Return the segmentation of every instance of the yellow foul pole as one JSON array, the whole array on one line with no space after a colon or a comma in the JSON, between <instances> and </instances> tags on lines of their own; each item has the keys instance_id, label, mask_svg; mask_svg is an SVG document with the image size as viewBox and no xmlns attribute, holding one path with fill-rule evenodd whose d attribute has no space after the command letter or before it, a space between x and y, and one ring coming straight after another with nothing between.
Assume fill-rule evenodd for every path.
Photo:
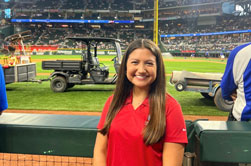
<instances>
[{"instance_id":1,"label":"yellow foul pole","mask_svg":"<svg viewBox=\"0 0 251 166\"><path fill-rule=\"evenodd\" d=\"M153 36L153 40L156 44L157 46L158 44L158 0L154 0L154 21Z\"/></svg>"}]
</instances>

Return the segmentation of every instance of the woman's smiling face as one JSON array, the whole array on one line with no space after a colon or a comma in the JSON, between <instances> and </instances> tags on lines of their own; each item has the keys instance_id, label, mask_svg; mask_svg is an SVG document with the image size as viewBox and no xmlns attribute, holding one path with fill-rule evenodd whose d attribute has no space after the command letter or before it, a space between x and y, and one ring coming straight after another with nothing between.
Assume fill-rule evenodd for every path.
<instances>
[{"instance_id":1,"label":"woman's smiling face","mask_svg":"<svg viewBox=\"0 0 251 166\"><path fill-rule=\"evenodd\" d=\"M126 66L127 70L126 75L128 79L134 86L134 88L144 89L145 90L149 91L150 85L155 81L157 74L157 67L156 58L151 51L146 48L139 48L137 49L136 49L129 55Z\"/></svg>"}]
</instances>

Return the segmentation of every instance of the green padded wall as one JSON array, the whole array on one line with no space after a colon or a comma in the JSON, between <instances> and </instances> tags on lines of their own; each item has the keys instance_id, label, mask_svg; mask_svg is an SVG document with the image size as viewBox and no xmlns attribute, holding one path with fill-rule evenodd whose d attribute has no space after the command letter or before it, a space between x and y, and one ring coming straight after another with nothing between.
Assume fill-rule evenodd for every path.
<instances>
[{"instance_id":1,"label":"green padded wall","mask_svg":"<svg viewBox=\"0 0 251 166\"><path fill-rule=\"evenodd\" d=\"M198 138L199 142L200 152L200 160L203 161L217 162L240 163L251 163L251 123L249 122L245 122L227 121L229 122L221 121L198 121L195 125L196 134Z\"/></svg>"},{"instance_id":2,"label":"green padded wall","mask_svg":"<svg viewBox=\"0 0 251 166\"><path fill-rule=\"evenodd\" d=\"M87 157L92 157L93 150L97 131L96 127L98 123L100 116L87 116L65 115L34 114L8 113L3 113L0 119L0 152L11 153L35 154L58 155L66 156Z\"/></svg>"}]
</instances>

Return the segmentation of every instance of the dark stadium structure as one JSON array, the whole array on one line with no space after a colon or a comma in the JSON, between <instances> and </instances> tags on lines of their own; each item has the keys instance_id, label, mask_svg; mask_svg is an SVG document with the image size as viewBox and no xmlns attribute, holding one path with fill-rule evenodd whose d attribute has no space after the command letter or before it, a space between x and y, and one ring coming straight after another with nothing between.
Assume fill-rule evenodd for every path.
<instances>
[{"instance_id":1,"label":"dark stadium structure","mask_svg":"<svg viewBox=\"0 0 251 166\"><path fill-rule=\"evenodd\" d=\"M49 45L58 46L58 48L70 48L75 49L79 47L75 44L63 38L67 36L72 35L77 36L79 35L89 37L103 37L116 38L121 40L122 49L125 49L130 42L138 38L153 38L153 20L154 0L136 0L132 1L116 0L101 1L97 0L74 0L76 1L66 0L57 1L49 0L0 0L0 6L2 11L0 16L1 20L0 32L6 36L27 30L32 30L33 35L33 39L26 41L26 45L32 46ZM167 51L176 56L189 56L193 54L196 56L204 56L207 51L211 57L219 57L220 53L224 53L227 57L229 53L236 46L250 41L250 31L251 27L250 6L251 2L248 0L159 0L159 35L161 35L161 44L163 44ZM186 34L183 36L175 36L175 34ZM170 37L166 37L166 35L174 35Z\"/></svg>"}]
</instances>

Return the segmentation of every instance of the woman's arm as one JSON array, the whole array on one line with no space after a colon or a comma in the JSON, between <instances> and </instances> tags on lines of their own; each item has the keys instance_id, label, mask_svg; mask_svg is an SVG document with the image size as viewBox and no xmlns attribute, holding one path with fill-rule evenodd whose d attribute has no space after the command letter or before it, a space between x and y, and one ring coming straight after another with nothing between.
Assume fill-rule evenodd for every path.
<instances>
[{"instance_id":1,"label":"woman's arm","mask_svg":"<svg viewBox=\"0 0 251 166\"><path fill-rule=\"evenodd\" d=\"M165 144L164 142L163 153L163 166L182 166L183 159L184 153L184 149L185 145L180 143L172 143L166 142Z\"/></svg>"},{"instance_id":2,"label":"woman's arm","mask_svg":"<svg viewBox=\"0 0 251 166\"><path fill-rule=\"evenodd\" d=\"M94 149L93 162L93 166L106 166L106 162L107 146L107 135L105 135L105 136L98 132L97 135Z\"/></svg>"}]
</instances>

